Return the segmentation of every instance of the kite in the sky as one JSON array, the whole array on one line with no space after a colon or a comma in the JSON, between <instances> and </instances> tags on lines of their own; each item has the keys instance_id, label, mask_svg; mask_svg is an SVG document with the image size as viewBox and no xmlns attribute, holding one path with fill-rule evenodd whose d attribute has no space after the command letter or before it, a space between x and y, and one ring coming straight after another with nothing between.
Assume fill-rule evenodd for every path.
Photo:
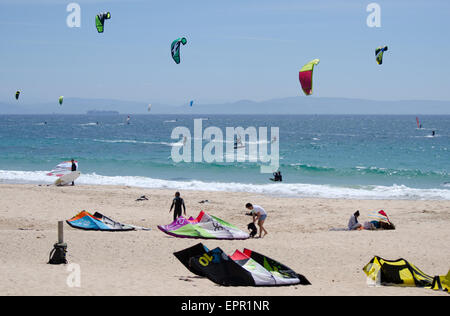
<instances>
[{"instance_id":1,"label":"kite in the sky","mask_svg":"<svg viewBox=\"0 0 450 316\"><path fill-rule=\"evenodd\" d=\"M190 107L192 107L194 103L194 101L192 99L190 102Z\"/></svg>"},{"instance_id":2,"label":"kite in the sky","mask_svg":"<svg viewBox=\"0 0 450 316\"><path fill-rule=\"evenodd\" d=\"M62 96L60 96L58 102L59 100L59 104L62 105L63 103L64 97Z\"/></svg>"},{"instance_id":3,"label":"kite in the sky","mask_svg":"<svg viewBox=\"0 0 450 316\"><path fill-rule=\"evenodd\" d=\"M173 41L171 45L171 54L174 61L178 64L180 63L180 48L181 44L186 45L187 41L185 37L181 38L179 38Z\"/></svg>"},{"instance_id":4,"label":"kite in the sky","mask_svg":"<svg viewBox=\"0 0 450 316\"><path fill-rule=\"evenodd\" d=\"M17 91L15 95L16 100L18 100L21 92L19 91Z\"/></svg>"},{"instance_id":5,"label":"kite in the sky","mask_svg":"<svg viewBox=\"0 0 450 316\"><path fill-rule=\"evenodd\" d=\"M318 59L314 59L306 64L302 67L299 73L299 79L303 90L306 95L311 95L313 91L313 74L314 66L319 64L320 60Z\"/></svg>"},{"instance_id":6,"label":"kite in the sky","mask_svg":"<svg viewBox=\"0 0 450 316\"><path fill-rule=\"evenodd\" d=\"M383 56L384 52L388 50L388 47L386 46L382 46L380 47L379 47L375 50L376 60L379 66L380 65L383 63Z\"/></svg>"},{"instance_id":7,"label":"kite in the sky","mask_svg":"<svg viewBox=\"0 0 450 316\"><path fill-rule=\"evenodd\" d=\"M98 33L102 33L104 32L104 28L105 20L107 20L111 18L111 16L110 12L105 12L103 13L99 13L96 17L96 26Z\"/></svg>"}]
</instances>

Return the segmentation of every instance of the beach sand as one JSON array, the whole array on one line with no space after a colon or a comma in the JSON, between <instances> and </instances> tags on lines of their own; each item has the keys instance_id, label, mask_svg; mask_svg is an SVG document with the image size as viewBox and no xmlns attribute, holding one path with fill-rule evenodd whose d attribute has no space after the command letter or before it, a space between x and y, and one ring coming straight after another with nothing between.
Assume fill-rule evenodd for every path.
<instances>
[{"instance_id":1,"label":"beach sand","mask_svg":"<svg viewBox=\"0 0 450 316\"><path fill-rule=\"evenodd\" d=\"M251 218L245 215L244 205L249 202L261 205L269 212L265 227L269 233L265 238L240 241L224 241L181 239L168 236L157 229L157 225L170 223L173 215L168 213L174 190L150 190L128 187L94 186L56 187L2 184L0 188L0 295L204 295L287 295L291 296L312 295L449 295L443 292L417 288L385 287L369 287L362 269L375 254L387 259L405 258L430 275L445 275L450 267L450 201L359 200L283 198L242 193L195 191L183 191L189 216L197 216L200 210L204 210L245 230ZM173 252L187 248L201 241L210 248L220 247L230 255L236 249L249 248L278 260L309 279L312 285L271 288L239 287L221 287L206 279L195 277L173 256ZM74 229L65 224L65 240L68 245L68 261L80 266L81 287L68 287L67 280L72 271L67 271L68 265L48 266L48 255L57 239L57 221L69 219L82 210L101 213L123 223L153 228L149 231L122 232L91 232ZM365 222L370 211L385 210L396 227L396 231L328 231L334 227L345 227L351 214L358 209L361 213L360 222ZM139 202L134 200L145 194L150 200ZM209 204L198 204L202 200L210 200Z\"/></svg>"}]
</instances>

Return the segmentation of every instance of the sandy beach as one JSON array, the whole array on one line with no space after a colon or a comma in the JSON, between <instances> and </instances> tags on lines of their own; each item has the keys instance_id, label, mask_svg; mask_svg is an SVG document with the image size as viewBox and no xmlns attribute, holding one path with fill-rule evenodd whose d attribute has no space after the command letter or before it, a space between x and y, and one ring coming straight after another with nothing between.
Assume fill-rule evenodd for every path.
<instances>
[{"instance_id":1,"label":"sandy beach","mask_svg":"<svg viewBox=\"0 0 450 316\"><path fill-rule=\"evenodd\" d=\"M100 186L51 187L34 185L2 184L0 188L0 295L209 295L290 295L449 295L443 292L417 288L383 287L369 287L362 269L375 254L387 259L405 258L430 275L445 275L450 267L450 201L372 200L282 198L242 193L195 191L183 191L189 216L196 216L201 209L234 224L244 231L251 218L245 215L244 203L251 202L263 206L268 212L266 227L269 233L265 238L240 241L222 241L179 239L166 235L157 229L157 225L171 223L172 215L168 213L174 190L150 190L128 187ZM236 249L250 248L278 260L309 279L312 285L269 288L221 287L206 279L195 277L173 256L173 252L192 246L201 241L210 248L219 247L230 254ZM57 221L69 219L82 210L101 213L123 223L153 228L149 232L141 231L117 233L89 232L74 229L65 224L65 240L68 245L68 262L79 264L81 271L81 287L69 287L66 281L70 274L65 265L53 266L47 264L49 253L57 239ZM357 209L361 212L360 223L366 220L369 212L384 209L398 228L394 231L328 231L334 227L345 227L351 214ZM150 200L138 202L134 200L145 194ZM203 200L210 200L209 204L198 204Z\"/></svg>"}]
</instances>

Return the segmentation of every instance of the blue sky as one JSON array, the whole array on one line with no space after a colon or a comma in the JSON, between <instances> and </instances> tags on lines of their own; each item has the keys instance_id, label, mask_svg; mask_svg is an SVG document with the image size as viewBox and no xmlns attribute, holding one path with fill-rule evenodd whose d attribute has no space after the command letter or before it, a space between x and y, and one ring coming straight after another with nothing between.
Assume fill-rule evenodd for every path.
<instances>
[{"instance_id":1,"label":"blue sky","mask_svg":"<svg viewBox=\"0 0 450 316\"><path fill-rule=\"evenodd\" d=\"M450 72L450 0L335 1L237 0L218 1L212 0L171 1L135 0L1 0L0 5L0 102L12 102L14 91L23 90L23 102L28 103L55 100L60 95L67 97L101 98L181 104L193 99L200 103L218 103L244 99L261 100L302 95L298 79L298 70L313 57L322 59L315 72L315 97L340 97L385 100L413 99L450 100L449 78ZM381 7L381 28L369 28L366 23L367 16L366 7L370 2L377 2ZM66 7L71 1L81 5L81 28L68 28ZM182 47L180 66L174 63L169 55L172 40L185 35L189 43ZM94 22L95 14L109 10L113 18L106 22L105 33L97 34ZM377 65L374 58L374 49L381 45L389 45L382 67Z\"/></svg>"}]
</instances>

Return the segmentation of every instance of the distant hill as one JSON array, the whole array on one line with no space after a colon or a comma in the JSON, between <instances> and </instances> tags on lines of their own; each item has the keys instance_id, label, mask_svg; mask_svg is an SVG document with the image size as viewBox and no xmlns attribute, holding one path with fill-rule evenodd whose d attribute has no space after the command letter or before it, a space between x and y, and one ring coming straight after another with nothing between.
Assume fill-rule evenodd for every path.
<instances>
[{"instance_id":1,"label":"distant hill","mask_svg":"<svg viewBox=\"0 0 450 316\"><path fill-rule=\"evenodd\" d=\"M308 97L301 96L297 97L281 98L259 102L244 100L231 103L217 104L206 104L196 103L192 108L187 104L180 106L167 105L154 103L152 105L151 114L270 114L387 114L407 114L411 115L422 114L450 114L450 101L429 101L425 100L397 101L380 101L357 99ZM0 103L0 114L84 114L90 111L115 111L125 114L148 114L148 103L131 101L99 99L65 98L63 106L59 106L56 102L48 103L29 104L11 103Z\"/></svg>"}]
</instances>

